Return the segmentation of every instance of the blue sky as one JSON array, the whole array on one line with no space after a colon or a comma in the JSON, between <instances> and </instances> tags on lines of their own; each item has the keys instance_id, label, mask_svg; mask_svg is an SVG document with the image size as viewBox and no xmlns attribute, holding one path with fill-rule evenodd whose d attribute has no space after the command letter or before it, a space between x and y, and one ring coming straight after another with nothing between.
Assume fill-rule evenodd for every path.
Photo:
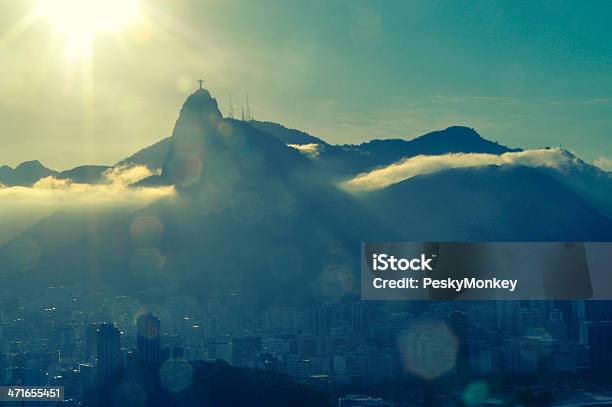
<instances>
[{"instance_id":1,"label":"blue sky","mask_svg":"<svg viewBox=\"0 0 612 407\"><path fill-rule=\"evenodd\" d=\"M5 3L0 21L0 61L6 68L0 83L0 163L15 164L26 159L39 159L51 167L64 168L84 162L111 163L169 134L183 99L196 87L195 80L202 76L226 113L229 93L233 92L234 110L239 111L248 91L255 119L275 121L313 133L333 143L355 143L374 138L411 138L455 123L476 128L483 136L511 146L530 147L563 145L590 161L612 158L612 23L612 3L608 1L519 1L505 2L483 1L233 1L141 0L144 18L137 29L96 37L89 63L78 57L67 58L62 43L48 22L37 21L18 35L5 36L35 0L0 0Z\"/></svg>"}]
</instances>

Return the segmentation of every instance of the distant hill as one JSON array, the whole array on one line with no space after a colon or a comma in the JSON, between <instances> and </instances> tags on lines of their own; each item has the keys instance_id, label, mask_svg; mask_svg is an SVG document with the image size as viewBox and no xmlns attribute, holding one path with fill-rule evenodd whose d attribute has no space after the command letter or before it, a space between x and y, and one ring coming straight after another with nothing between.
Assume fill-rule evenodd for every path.
<instances>
[{"instance_id":1,"label":"distant hill","mask_svg":"<svg viewBox=\"0 0 612 407\"><path fill-rule=\"evenodd\" d=\"M60 179L70 179L77 183L96 183L104 181L103 173L111 167L107 166L93 165L85 165L59 172L46 167L38 160L24 162L20 164L14 169L8 166L4 166L0 167L0 184L7 186L31 186L41 179L51 176Z\"/></svg>"},{"instance_id":2,"label":"distant hill","mask_svg":"<svg viewBox=\"0 0 612 407\"><path fill-rule=\"evenodd\" d=\"M404 158L420 155L434 155L450 153L478 153L501 154L514 151L519 151L482 138L475 130L466 127L454 126L441 130L429 133L411 140L397 139L374 140L360 144L330 145L321 139L298 130L288 128L276 123L251 121L250 124L277 137L287 144L297 145L314 144L319 145L316 164L328 176L336 180L346 178L377 167L391 164Z\"/></svg>"},{"instance_id":3,"label":"distant hill","mask_svg":"<svg viewBox=\"0 0 612 407\"><path fill-rule=\"evenodd\" d=\"M330 168L330 172L335 174L338 178L345 178L383 166L389 165L402 159L419 155L435 155L451 153L477 153L502 154L506 152L519 151L482 138L475 130L466 127L454 126L446 129L426 134L411 140L396 139L374 140L357 145L347 145L335 146L331 149L326 149L320 154L322 165Z\"/></svg>"},{"instance_id":4,"label":"distant hill","mask_svg":"<svg viewBox=\"0 0 612 407\"><path fill-rule=\"evenodd\" d=\"M84 166L79 166L72 169L63 171L56 175L61 179L70 179L76 183L98 183L104 180L103 173L112 167L108 166L91 165L82 165Z\"/></svg>"},{"instance_id":5,"label":"distant hill","mask_svg":"<svg viewBox=\"0 0 612 407\"><path fill-rule=\"evenodd\" d=\"M460 126L453 126L446 129L432 132L410 140L397 139L385 140L374 140L355 146L346 146L369 154L380 164L395 162L403 158L419 155L437 155L451 153L476 153L501 154L514 151L521 151L521 149L513 149L482 138L474 129Z\"/></svg>"},{"instance_id":6,"label":"distant hill","mask_svg":"<svg viewBox=\"0 0 612 407\"><path fill-rule=\"evenodd\" d=\"M13 168L5 165L4 166L0 166L0 184L8 184L8 183L13 172Z\"/></svg>"},{"instance_id":7,"label":"distant hill","mask_svg":"<svg viewBox=\"0 0 612 407\"><path fill-rule=\"evenodd\" d=\"M57 175L57 172L46 167L37 160L29 161L20 164L14 169L7 166L0 167L0 183L9 186L30 186L42 178Z\"/></svg>"}]
</instances>

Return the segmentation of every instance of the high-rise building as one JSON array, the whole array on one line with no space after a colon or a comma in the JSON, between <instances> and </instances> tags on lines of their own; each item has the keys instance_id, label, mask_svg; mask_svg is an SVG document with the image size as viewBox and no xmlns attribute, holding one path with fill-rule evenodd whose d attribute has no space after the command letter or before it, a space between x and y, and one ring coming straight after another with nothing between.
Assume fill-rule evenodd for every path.
<instances>
[{"instance_id":1,"label":"high-rise building","mask_svg":"<svg viewBox=\"0 0 612 407\"><path fill-rule=\"evenodd\" d=\"M513 334L517 333L518 329L518 313L520 309L520 305L519 301L497 301L496 305L497 323L497 329L502 332L506 334Z\"/></svg>"},{"instance_id":2,"label":"high-rise building","mask_svg":"<svg viewBox=\"0 0 612 407\"><path fill-rule=\"evenodd\" d=\"M97 361L98 383L102 385L108 384L114 381L121 375L122 369L122 358L120 342L120 332L113 324L105 323L98 327L96 339L97 345Z\"/></svg>"},{"instance_id":3,"label":"high-rise building","mask_svg":"<svg viewBox=\"0 0 612 407\"><path fill-rule=\"evenodd\" d=\"M61 352L61 357L65 360L74 357L74 352L75 332L78 325L76 321L64 321L61 325L58 330L58 336L59 348Z\"/></svg>"},{"instance_id":4,"label":"high-rise building","mask_svg":"<svg viewBox=\"0 0 612 407\"><path fill-rule=\"evenodd\" d=\"M610 344L612 344L612 321L605 321L603 322L590 322L586 323L590 356L591 369L599 371L604 370L612 370L612 355L609 350Z\"/></svg>"},{"instance_id":5,"label":"high-rise building","mask_svg":"<svg viewBox=\"0 0 612 407\"><path fill-rule=\"evenodd\" d=\"M140 316L137 321L137 347L136 351L137 355L137 359L140 364L144 366L155 366L160 364L160 321L155 315L148 313Z\"/></svg>"},{"instance_id":6,"label":"high-rise building","mask_svg":"<svg viewBox=\"0 0 612 407\"><path fill-rule=\"evenodd\" d=\"M261 349L261 338L252 336L250 337L243 337L233 338L232 343L232 364L235 366L246 366L248 362L255 359L258 353Z\"/></svg>"},{"instance_id":7,"label":"high-rise building","mask_svg":"<svg viewBox=\"0 0 612 407\"><path fill-rule=\"evenodd\" d=\"M97 356L97 333L100 323L91 323L86 327L85 334L85 351L88 358Z\"/></svg>"},{"instance_id":8,"label":"high-rise building","mask_svg":"<svg viewBox=\"0 0 612 407\"><path fill-rule=\"evenodd\" d=\"M464 312L456 310L456 311L451 312L448 318L448 324L457 341L457 345L456 368L459 373L463 374L467 372L469 359L468 358L469 353L468 344L468 315Z\"/></svg>"}]
</instances>

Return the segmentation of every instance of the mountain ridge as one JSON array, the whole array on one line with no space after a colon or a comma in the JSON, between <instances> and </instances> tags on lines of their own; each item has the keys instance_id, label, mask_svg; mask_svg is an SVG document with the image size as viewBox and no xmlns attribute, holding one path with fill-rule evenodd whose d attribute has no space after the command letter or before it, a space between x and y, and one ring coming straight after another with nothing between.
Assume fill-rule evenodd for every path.
<instances>
[{"instance_id":1,"label":"mountain ridge","mask_svg":"<svg viewBox=\"0 0 612 407\"><path fill-rule=\"evenodd\" d=\"M473 240L488 241L612 240L612 221L558 178L537 169L519 165L451 169L418 176L357 196L338 187L337 180L381 163L392 164L399 154L422 154L428 151L468 150L465 144L440 146L440 140L456 139L481 152L492 154L517 151L484 139L472 129L457 126L412 140L376 141L348 147L325 144L317 157L304 155L285 141L313 140L278 126L266 125L269 131L260 130L254 122L223 118L214 99L207 90L198 90L187 98L180 111L171 137L155 144L159 149L168 143L165 156L158 151L139 151L141 160L164 158L157 181L174 185L178 193L171 199L162 199L134 212L108 212L89 225L69 226L91 215L85 212L73 216L68 212L55 213L0 249L0 269L7 284L15 284L14 274L27 272L37 284L63 284L92 282L108 284L123 293L157 290L203 296L214 290L238 287L257 292L265 302L272 304L333 300L358 294L358 262L361 241L426 241ZM18 255L35 247L36 259ZM271 132L284 132L283 138Z\"/></svg>"}]
</instances>

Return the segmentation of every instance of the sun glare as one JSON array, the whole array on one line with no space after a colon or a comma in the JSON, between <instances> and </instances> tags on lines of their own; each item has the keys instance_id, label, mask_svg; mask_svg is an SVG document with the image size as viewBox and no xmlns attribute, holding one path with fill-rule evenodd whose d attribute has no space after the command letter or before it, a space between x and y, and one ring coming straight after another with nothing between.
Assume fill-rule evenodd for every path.
<instances>
[{"instance_id":1,"label":"sun glare","mask_svg":"<svg viewBox=\"0 0 612 407\"><path fill-rule=\"evenodd\" d=\"M140 15L140 6L138 0L38 0L38 12L40 16L48 20L61 36L71 45L89 45L96 35L106 33L115 33L137 20Z\"/></svg>"}]
</instances>

